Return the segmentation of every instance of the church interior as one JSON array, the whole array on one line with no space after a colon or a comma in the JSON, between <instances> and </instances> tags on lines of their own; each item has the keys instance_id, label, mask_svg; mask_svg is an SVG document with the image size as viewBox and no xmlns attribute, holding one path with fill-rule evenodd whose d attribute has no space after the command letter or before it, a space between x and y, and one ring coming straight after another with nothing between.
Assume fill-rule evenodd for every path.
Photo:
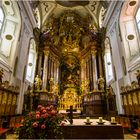
<instances>
[{"instance_id":1,"label":"church interior","mask_svg":"<svg viewBox=\"0 0 140 140\"><path fill-rule=\"evenodd\" d=\"M140 138L140 0L123 0L121 1L109 0L31 0L25 1L1 0L0 3L0 138L6 138L10 132L14 133L15 128L24 126L19 123L27 121L24 117L32 115L28 112L34 111L42 106L43 113L43 119L47 119L57 113L62 115L70 122L61 123L64 138L85 139L123 139L125 134L134 134L133 139ZM36 137L35 135L23 137L21 133L21 138L46 138L43 133L50 133L45 131L47 124L42 124L39 133L43 135ZM36 122L32 124L32 128L39 129L41 115L36 112ZM52 105L56 111L52 110ZM51 112L46 113L51 108ZM22 134L26 133L25 129ZM37 131L31 130L35 133Z\"/></svg>"}]
</instances>

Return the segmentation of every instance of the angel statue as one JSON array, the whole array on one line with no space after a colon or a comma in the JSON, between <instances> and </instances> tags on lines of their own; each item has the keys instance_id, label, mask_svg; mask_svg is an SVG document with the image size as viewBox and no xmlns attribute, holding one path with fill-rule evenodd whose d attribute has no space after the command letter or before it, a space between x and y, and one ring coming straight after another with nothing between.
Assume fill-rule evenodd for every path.
<instances>
[{"instance_id":1,"label":"angel statue","mask_svg":"<svg viewBox=\"0 0 140 140\"><path fill-rule=\"evenodd\" d=\"M40 77L37 75L36 74L35 80L35 84L34 82L35 86L35 90L40 90L42 85L42 81Z\"/></svg>"},{"instance_id":2,"label":"angel statue","mask_svg":"<svg viewBox=\"0 0 140 140\"><path fill-rule=\"evenodd\" d=\"M101 75L100 77L97 82L98 82L99 87L101 91L104 91L105 81L103 77Z\"/></svg>"}]
</instances>

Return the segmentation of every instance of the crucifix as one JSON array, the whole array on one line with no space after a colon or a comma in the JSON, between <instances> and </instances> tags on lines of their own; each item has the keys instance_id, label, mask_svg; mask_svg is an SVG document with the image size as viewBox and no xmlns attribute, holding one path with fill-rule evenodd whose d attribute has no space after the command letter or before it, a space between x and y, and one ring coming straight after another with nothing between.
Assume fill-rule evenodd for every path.
<instances>
[{"instance_id":1,"label":"crucifix","mask_svg":"<svg viewBox=\"0 0 140 140\"><path fill-rule=\"evenodd\" d=\"M78 111L75 109L74 110L72 105L71 104L70 109L67 109L66 112L70 112L68 114L70 120L70 124L73 124L73 112L74 112Z\"/></svg>"}]
</instances>

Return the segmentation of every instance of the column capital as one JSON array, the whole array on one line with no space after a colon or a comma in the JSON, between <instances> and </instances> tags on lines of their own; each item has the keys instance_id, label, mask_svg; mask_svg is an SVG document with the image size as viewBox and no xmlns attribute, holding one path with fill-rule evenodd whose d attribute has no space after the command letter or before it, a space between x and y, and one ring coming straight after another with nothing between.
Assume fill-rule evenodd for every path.
<instances>
[{"instance_id":1,"label":"column capital","mask_svg":"<svg viewBox=\"0 0 140 140\"><path fill-rule=\"evenodd\" d=\"M96 56L97 52L97 50L91 50L91 54L94 56Z\"/></svg>"},{"instance_id":2,"label":"column capital","mask_svg":"<svg viewBox=\"0 0 140 140\"><path fill-rule=\"evenodd\" d=\"M44 53L47 57L49 54L49 50L44 50Z\"/></svg>"}]
</instances>

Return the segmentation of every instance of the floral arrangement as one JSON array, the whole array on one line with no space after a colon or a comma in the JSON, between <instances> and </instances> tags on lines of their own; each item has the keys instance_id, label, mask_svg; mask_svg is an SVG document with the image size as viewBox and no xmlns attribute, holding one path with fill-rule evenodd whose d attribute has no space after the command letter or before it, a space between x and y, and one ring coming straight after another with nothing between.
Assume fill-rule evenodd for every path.
<instances>
[{"instance_id":1,"label":"floral arrangement","mask_svg":"<svg viewBox=\"0 0 140 140\"><path fill-rule=\"evenodd\" d=\"M21 123L20 127L17 130L17 131L19 135L19 139L37 139L56 138L62 138L62 134L60 125L63 125L62 121L64 120L64 116L63 115L58 113L56 109L51 105L44 106L40 105L39 104L36 111L29 112L29 113Z\"/></svg>"}]
</instances>

